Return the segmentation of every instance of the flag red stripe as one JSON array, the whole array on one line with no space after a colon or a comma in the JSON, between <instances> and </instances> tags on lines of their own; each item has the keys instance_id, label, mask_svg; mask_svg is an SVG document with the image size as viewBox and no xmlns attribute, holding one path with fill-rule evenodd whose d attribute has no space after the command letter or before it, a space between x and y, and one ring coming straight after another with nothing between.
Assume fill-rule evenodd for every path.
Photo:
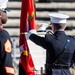
<instances>
[{"instance_id":1,"label":"flag red stripe","mask_svg":"<svg viewBox=\"0 0 75 75\"><path fill-rule=\"evenodd\" d=\"M29 21L29 17L32 12L34 12L34 4L33 0L22 0L21 14L20 21L20 43L19 41L20 46L23 45L24 45L24 52L21 54L20 59L20 63L22 66L24 70L26 75L34 75L35 72L33 71L34 67L34 65L31 54L30 54L27 42L25 35L25 34L28 30L28 23L29 23L30 29L35 29L35 15L33 15L32 19ZM28 54L27 55L27 53L28 53ZM19 71L20 73L20 70Z\"/></svg>"}]
</instances>

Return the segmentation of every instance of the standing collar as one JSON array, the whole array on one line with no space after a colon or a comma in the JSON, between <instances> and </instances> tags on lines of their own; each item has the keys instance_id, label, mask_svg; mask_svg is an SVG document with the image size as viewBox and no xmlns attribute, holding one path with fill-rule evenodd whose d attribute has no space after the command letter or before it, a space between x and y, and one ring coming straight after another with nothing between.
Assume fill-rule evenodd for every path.
<instances>
[{"instance_id":1,"label":"standing collar","mask_svg":"<svg viewBox=\"0 0 75 75\"><path fill-rule=\"evenodd\" d=\"M53 34L60 33L65 33L64 30L58 30Z\"/></svg>"}]
</instances>

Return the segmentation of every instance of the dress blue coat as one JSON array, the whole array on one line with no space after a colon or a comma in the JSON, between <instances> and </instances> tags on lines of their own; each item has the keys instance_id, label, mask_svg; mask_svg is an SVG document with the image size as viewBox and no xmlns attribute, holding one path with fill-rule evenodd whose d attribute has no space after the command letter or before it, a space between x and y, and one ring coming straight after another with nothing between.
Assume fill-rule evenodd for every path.
<instances>
[{"instance_id":1,"label":"dress blue coat","mask_svg":"<svg viewBox=\"0 0 75 75\"><path fill-rule=\"evenodd\" d=\"M46 49L46 64L49 64L50 65L54 63L58 55L62 52L64 47L67 40L67 36L64 31L57 31L53 34L46 34L45 37L42 37L35 34L31 34L29 38L30 38L30 40L34 42L36 44ZM75 61L75 39L71 37L69 45L67 49L62 57L57 64L66 65L71 66ZM46 75L71 75L70 70L69 72L69 68L65 69L59 69L61 68L57 69L48 69L50 68L46 69Z\"/></svg>"}]
</instances>

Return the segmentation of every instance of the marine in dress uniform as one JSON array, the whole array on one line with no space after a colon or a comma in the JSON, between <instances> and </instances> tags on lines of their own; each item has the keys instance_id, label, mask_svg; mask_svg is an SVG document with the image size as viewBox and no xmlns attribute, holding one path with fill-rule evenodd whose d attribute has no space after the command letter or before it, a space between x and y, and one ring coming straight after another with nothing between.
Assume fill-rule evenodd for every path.
<instances>
[{"instance_id":1,"label":"marine in dress uniform","mask_svg":"<svg viewBox=\"0 0 75 75\"><path fill-rule=\"evenodd\" d=\"M5 30L3 28L3 24L5 24L6 23L8 19L7 15L7 11L9 11L8 7L7 9L7 4L8 0L0 0L0 75L15 75L14 72L13 64L12 63L12 56L11 58L12 47L11 49L12 45L9 33Z\"/></svg>"},{"instance_id":2,"label":"marine in dress uniform","mask_svg":"<svg viewBox=\"0 0 75 75\"><path fill-rule=\"evenodd\" d=\"M3 28L3 24L5 24L6 23L8 18L5 12L1 10L0 11L0 75L15 75L14 72L13 64L12 63L12 59L11 54L12 50L11 46L12 48L12 43L11 42L9 33L5 30Z\"/></svg>"},{"instance_id":3,"label":"marine in dress uniform","mask_svg":"<svg viewBox=\"0 0 75 75\"><path fill-rule=\"evenodd\" d=\"M46 37L41 37L37 35L36 30L30 30L29 32L30 36L29 37L31 41L40 46L46 49L46 62L45 66L46 70L46 75L71 75L70 70L69 72L69 68L73 65L71 64L75 63L75 39L73 37L69 36L66 35L64 29L65 31L67 18L69 18L69 16L67 15L56 13L51 13L53 14L48 14L50 18L51 21L53 34L49 34L48 32L45 36Z\"/></svg>"}]
</instances>

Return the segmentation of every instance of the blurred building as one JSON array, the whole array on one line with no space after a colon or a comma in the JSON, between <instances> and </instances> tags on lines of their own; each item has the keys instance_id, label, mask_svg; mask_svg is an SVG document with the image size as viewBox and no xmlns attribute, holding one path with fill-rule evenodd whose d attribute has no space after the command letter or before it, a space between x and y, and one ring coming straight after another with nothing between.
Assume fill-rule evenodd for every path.
<instances>
[{"instance_id":1,"label":"blurred building","mask_svg":"<svg viewBox=\"0 0 75 75\"><path fill-rule=\"evenodd\" d=\"M34 1L41 2L75 2L75 0L36 0ZM8 0L11 1L22 1L20 0Z\"/></svg>"}]
</instances>

